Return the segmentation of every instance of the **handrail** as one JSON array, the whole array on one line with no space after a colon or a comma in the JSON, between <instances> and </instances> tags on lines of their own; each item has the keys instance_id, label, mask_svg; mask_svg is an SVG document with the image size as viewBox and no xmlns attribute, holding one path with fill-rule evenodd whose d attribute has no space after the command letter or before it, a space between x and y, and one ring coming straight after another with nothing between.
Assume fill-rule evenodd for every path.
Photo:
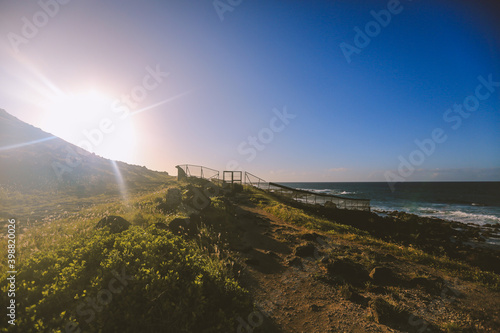
<instances>
[{"instance_id":1,"label":"handrail","mask_svg":"<svg viewBox=\"0 0 500 333\"><path fill-rule=\"evenodd\" d=\"M329 204L336 208L365 210L370 211L370 199L350 198L331 194L319 193L301 189L294 188L272 182L268 182L261 178L245 171L244 174L244 183L260 189L282 195L301 202L316 204L321 204L325 205ZM179 170L179 175L181 175L181 169L184 174L183 176L203 178L219 184L221 182L220 177L220 172L217 170L198 165L185 164L176 166ZM199 175L192 175L190 168L199 168ZM205 177L204 170L210 171L214 174L209 177Z\"/></svg>"},{"instance_id":2,"label":"handrail","mask_svg":"<svg viewBox=\"0 0 500 333\"><path fill-rule=\"evenodd\" d=\"M245 171L245 184L246 182L247 178L249 182L252 186L253 184L253 183L248 176L249 175L257 179L258 180L258 184L260 184L260 182L264 183L268 183L268 182L261 178L252 174L249 172Z\"/></svg>"},{"instance_id":3,"label":"handrail","mask_svg":"<svg viewBox=\"0 0 500 333\"><path fill-rule=\"evenodd\" d=\"M321 193L316 193L311 191L300 189L298 189L279 184L271 182L269 184L273 186L274 186L297 192L308 194L312 194L317 196L326 197L333 197L339 199L350 200L365 201L369 201L369 199L354 198L339 196L331 194Z\"/></svg>"},{"instance_id":4,"label":"handrail","mask_svg":"<svg viewBox=\"0 0 500 333\"><path fill-rule=\"evenodd\" d=\"M214 178L219 179L220 173L219 175L219 171L214 169L199 165L185 164L181 165L177 165L176 168L180 168L181 169L185 172L187 176L192 177L196 177L209 180L214 179ZM200 173L199 177L196 175L192 175L190 169L189 170L190 167L195 168L200 168ZM212 176L206 177L205 176L204 169L207 170L212 171L214 174Z\"/></svg>"}]
</instances>

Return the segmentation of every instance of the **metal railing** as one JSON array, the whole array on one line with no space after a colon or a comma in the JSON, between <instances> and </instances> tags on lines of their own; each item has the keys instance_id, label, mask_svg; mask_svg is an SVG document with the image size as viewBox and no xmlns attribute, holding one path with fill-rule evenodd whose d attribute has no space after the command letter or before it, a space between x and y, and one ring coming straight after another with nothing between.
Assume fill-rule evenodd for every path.
<instances>
[{"instance_id":1,"label":"metal railing","mask_svg":"<svg viewBox=\"0 0 500 333\"><path fill-rule=\"evenodd\" d=\"M306 204L318 204L341 209L362 210L370 211L370 200L368 199L349 198L330 194L318 193L300 189L293 188L279 184L270 182L267 190L272 193L278 194Z\"/></svg>"},{"instance_id":2,"label":"metal railing","mask_svg":"<svg viewBox=\"0 0 500 333\"><path fill-rule=\"evenodd\" d=\"M219 176L220 174L218 170L213 169L197 165L186 164L182 165L177 165L176 167L179 171L178 170L179 174L181 169L187 177L193 177L205 179L218 182L219 180Z\"/></svg>"},{"instance_id":3,"label":"metal railing","mask_svg":"<svg viewBox=\"0 0 500 333\"><path fill-rule=\"evenodd\" d=\"M267 190L270 184L263 179L248 172L245 172L244 183L255 187Z\"/></svg>"},{"instance_id":4,"label":"metal railing","mask_svg":"<svg viewBox=\"0 0 500 333\"><path fill-rule=\"evenodd\" d=\"M298 189L275 183L265 181L265 180L248 172L244 172L244 183L251 186L301 202L308 204L317 204L342 209L361 210L370 211L370 199L365 199L351 198L328 194L312 192L307 190ZM220 174L218 170L196 165L185 164L176 166L179 172L179 177L195 177L209 180L219 185L224 185L220 178Z\"/></svg>"}]
</instances>

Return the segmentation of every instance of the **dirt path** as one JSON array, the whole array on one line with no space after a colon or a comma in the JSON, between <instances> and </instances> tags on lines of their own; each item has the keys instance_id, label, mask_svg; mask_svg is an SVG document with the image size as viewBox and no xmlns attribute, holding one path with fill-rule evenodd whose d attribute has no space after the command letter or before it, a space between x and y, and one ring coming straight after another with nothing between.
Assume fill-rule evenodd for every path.
<instances>
[{"instance_id":1,"label":"dirt path","mask_svg":"<svg viewBox=\"0 0 500 333\"><path fill-rule=\"evenodd\" d=\"M241 282L254 296L259 310L246 320L258 332L257 326L263 332L391 332L385 327L366 320L369 313L362 298L358 304L340 299L338 289L315 278L323 273L320 263L323 251L332 246L340 246L328 238L299 227L289 225L261 209L240 205L237 210L238 222L242 232L247 266ZM294 249L302 243L306 243L306 239L316 243L318 251L311 257L298 258L294 254ZM268 318L265 322L259 325L259 318Z\"/></svg>"},{"instance_id":2,"label":"dirt path","mask_svg":"<svg viewBox=\"0 0 500 333\"><path fill-rule=\"evenodd\" d=\"M260 208L246 204L233 202L236 217L238 241L233 244L244 264L240 281L254 298L257 310L240 319L236 332L313 332L442 332L434 324L448 323L460 327L476 327L470 332L496 332L500 324L500 294L477 285L456 279L430 267L409 262L403 258L397 258L379 249L289 224ZM325 262L353 254L366 258L388 258L378 262L392 269L403 281L414 275L436 277L445 282L445 286L433 294L420 288L406 286L404 281L399 285L390 286L366 285L353 290L346 285L325 281L326 271ZM381 298L407 310L401 319L403 323L383 325L373 318L374 313L368 302ZM309 253L298 253L306 244L313 245L314 251ZM451 290L459 296L450 299L447 295Z\"/></svg>"}]
</instances>

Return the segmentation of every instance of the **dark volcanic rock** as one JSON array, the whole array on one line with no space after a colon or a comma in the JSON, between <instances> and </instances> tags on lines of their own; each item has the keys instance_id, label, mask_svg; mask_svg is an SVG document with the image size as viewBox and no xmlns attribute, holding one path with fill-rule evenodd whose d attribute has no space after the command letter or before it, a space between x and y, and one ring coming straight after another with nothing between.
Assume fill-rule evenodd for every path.
<instances>
[{"instance_id":1,"label":"dark volcanic rock","mask_svg":"<svg viewBox=\"0 0 500 333\"><path fill-rule=\"evenodd\" d=\"M340 277L346 282L352 284L361 284L369 279L369 275L367 271L363 265L354 262L348 259L338 259L331 263L327 264L327 270L328 274Z\"/></svg>"},{"instance_id":2,"label":"dark volcanic rock","mask_svg":"<svg viewBox=\"0 0 500 333\"><path fill-rule=\"evenodd\" d=\"M368 303L372 315L375 322L382 324L399 331L416 333L421 332L437 333L442 331L441 329L432 323L427 322L426 320L399 307L394 306L381 297L377 297Z\"/></svg>"},{"instance_id":3,"label":"dark volcanic rock","mask_svg":"<svg viewBox=\"0 0 500 333\"><path fill-rule=\"evenodd\" d=\"M249 258L245 260L245 262L247 265L258 266L260 263L258 259L253 258Z\"/></svg>"},{"instance_id":4,"label":"dark volcanic rock","mask_svg":"<svg viewBox=\"0 0 500 333\"><path fill-rule=\"evenodd\" d=\"M94 228L99 229L109 227L111 233L119 233L126 230L130 227L131 224L123 218L119 216L107 216L99 221Z\"/></svg>"},{"instance_id":5,"label":"dark volcanic rock","mask_svg":"<svg viewBox=\"0 0 500 333\"><path fill-rule=\"evenodd\" d=\"M202 211L210 207L211 201L209 193L202 187L198 187L191 185L189 185L186 190L184 196L185 194L185 203L198 211Z\"/></svg>"},{"instance_id":6,"label":"dark volcanic rock","mask_svg":"<svg viewBox=\"0 0 500 333\"><path fill-rule=\"evenodd\" d=\"M332 209L336 209L337 207L338 206L334 203L330 201L327 201L324 206L326 208Z\"/></svg>"},{"instance_id":7,"label":"dark volcanic rock","mask_svg":"<svg viewBox=\"0 0 500 333\"><path fill-rule=\"evenodd\" d=\"M302 259L299 257L295 257L287 261L287 265L290 266L299 268L303 268Z\"/></svg>"},{"instance_id":8,"label":"dark volcanic rock","mask_svg":"<svg viewBox=\"0 0 500 333\"><path fill-rule=\"evenodd\" d=\"M178 188L169 188L167 191L165 198L166 202L169 206L176 207L181 204L182 200L182 193L180 189Z\"/></svg>"},{"instance_id":9,"label":"dark volcanic rock","mask_svg":"<svg viewBox=\"0 0 500 333\"><path fill-rule=\"evenodd\" d=\"M382 298L378 297L371 301L370 300L369 306L373 316L375 322L386 325L391 326L390 324L396 321L397 322L399 318L399 314L393 306Z\"/></svg>"},{"instance_id":10,"label":"dark volcanic rock","mask_svg":"<svg viewBox=\"0 0 500 333\"><path fill-rule=\"evenodd\" d=\"M418 277L411 280L410 279L410 284L414 287L420 287L426 290L428 293L436 295L440 293L444 288L445 287L445 283L443 279L439 277L432 277L428 278L424 277Z\"/></svg>"},{"instance_id":11,"label":"dark volcanic rock","mask_svg":"<svg viewBox=\"0 0 500 333\"><path fill-rule=\"evenodd\" d=\"M168 227L165 223L161 222L157 222L159 223L155 223L154 226L158 229L163 230L167 230L168 228Z\"/></svg>"},{"instance_id":12,"label":"dark volcanic rock","mask_svg":"<svg viewBox=\"0 0 500 333\"><path fill-rule=\"evenodd\" d=\"M182 234L190 236L195 236L198 232L198 228L197 224L193 222L190 218L176 218L170 222L168 226L168 229L173 233L178 235Z\"/></svg>"},{"instance_id":13,"label":"dark volcanic rock","mask_svg":"<svg viewBox=\"0 0 500 333\"><path fill-rule=\"evenodd\" d=\"M316 312L317 312L321 311L324 307L325 306L321 306L314 304L313 303L310 307L311 311Z\"/></svg>"},{"instance_id":14,"label":"dark volcanic rock","mask_svg":"<svg viewBox=\"0 0 500 333\"><path fill-rule=\"evenodd\" d=\"M308 244L302 245L297 246L295 250L295 255L301 257L314 257L316 249L314 245L314 244L309 242Z\"/></svg>"},{"instance_id":15,"label":"dark volcanic rock","mask_svg":"<svg viewBox=\"0 0 500 333\"><path fill-rule=\"evenodd\" d=\"M378 266L380 267L375 267L370 273L369 275L372 280L377 284L382 285L386 285L394 283L396 279L395 275L392 270L388 267Z\"/></svg>"},{"instance_id":16,"label":"dark volcanic rock","mask_svg":"<svg viewBox=\"0 0 500 333\"><path fill-rule=\"evenodd\" d=\"M157 208L166 213L169 212L176 210L181 203L182 201L182 192L177 188L169 188L166 194L164 199L160 200L160 201L157 206Z\"/></svg>"}]
</instances>

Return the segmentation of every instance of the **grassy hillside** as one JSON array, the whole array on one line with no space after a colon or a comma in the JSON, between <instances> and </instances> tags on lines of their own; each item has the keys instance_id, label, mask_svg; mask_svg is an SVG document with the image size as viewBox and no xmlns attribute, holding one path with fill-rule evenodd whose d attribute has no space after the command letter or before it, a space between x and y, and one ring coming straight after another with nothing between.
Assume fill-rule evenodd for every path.
<instances>
[{"instance_id":1,"label":"grassy hillside","mask_svg":"<svg viewBox=\"0 0 500 333\"><path fill-rule=\"evenodd\" d=\"M133 197L128 204L120 200L96 205L19 232L17 242L17 274L16 278L17 326L2 330L10 332L50 331L55 332L92 331L149 332L231 332L249 330L256 332L281 332L371 331L418 332L423 326L427 332L474 332L491 331L500 323L498 314L500 279L496 273L484 271L467 263L379 238L362 229L294 207L279 198L251 188L236 192L216 188L205 182L188 183L172 181L158 190ZM109 227L98 228L98 221L109 215L121 216L132 224L127 229L118 233ZM391 271L393 275L373 278L367 273L382 266ZM7 304L7 285L2 284L0 303ZM2 239L0 254L5 257L6 239ZM0 271L7 272L6 261L0 261ZM4 272L0 278L4 281L9 276ZM432 310L436 305L447 311ZM183 225L178 221L190 221Z\"/></svg>"},{"instance_id":2,"label":"grassy hillside","mask_svg":"<svg viewBox=\"0 0 500 333\"><path fill-rule=\"evenodd\" d=\"M174 179L165 172L156 172L143 167L109 160L87 152L80 148L28 124L0 109L0 217L5 218L16 217L27 225L63 215L67 212L76 212L82 208L105 201L113 201L120 197L151 191L163 184Z\"/></svg>"},{"instance_id":3,"label":"grassy hillside","mask_svg":"<svg viewBox=\"0 0 500 333\"><path fill-rule=\"evenodd\" d=\"M222 253L224 245L218 235L208 226L200 226L195 237L176 235L164 228L176 217L184 217L192 211L188 198L166 213L163 207L167 188L141 196L126 204L119 200L87 208L66 218L56 219L35 227L24 229L18 233L17 252L16 300L18 304L16 327L9 327L9 332L29 332L33 331L72 332L79 328L84 331L101 332L117 331L124 332L152 331L175 332L227 332L234 326L234 319L241 313L252 311L252 306L248 293L239 286L235 279L234 262ZM113 234L108 227L101 229L96 227L97 221L108 215L120 215L132 223L127 230ZM213 198L209 213L220 222L226 218L223 207L218 204L218 198ZM2 283L0 303L7 304L7 285ZM2 281L8 276L6 262L2 260L0 267ZM7 239L1 239L1 256L6 258Z\"/></svg>"}]
</instances>

